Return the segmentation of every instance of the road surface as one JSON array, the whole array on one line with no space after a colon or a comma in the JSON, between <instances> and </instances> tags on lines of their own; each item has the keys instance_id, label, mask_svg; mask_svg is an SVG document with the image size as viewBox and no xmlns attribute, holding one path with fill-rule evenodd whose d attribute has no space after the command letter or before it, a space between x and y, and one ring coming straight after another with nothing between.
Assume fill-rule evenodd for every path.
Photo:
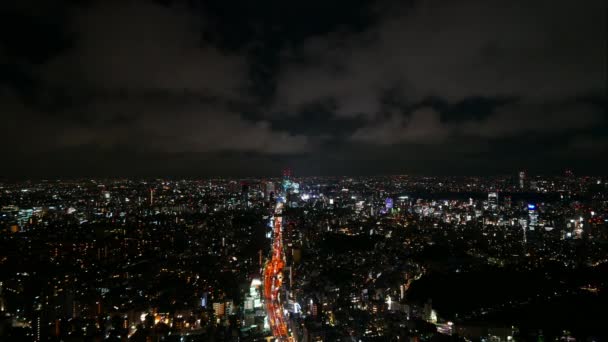
<instances>
[{"instance_id":1,"label":"road surface","mask_svg":"<svg viewBox=\"0 0 608 342\"><path fill-rule=\"evenodd\" d=\"M266 264L264 271L264 293L266 309L268 315L268 319L273 335L277 341L292 341L286 324L283 306L280 300L280 293L283 277L282 272L285 265L282 238L282 216L283 202L277 202L274 215L273 235L271 259Z\"/></svg>"}]
</instances>

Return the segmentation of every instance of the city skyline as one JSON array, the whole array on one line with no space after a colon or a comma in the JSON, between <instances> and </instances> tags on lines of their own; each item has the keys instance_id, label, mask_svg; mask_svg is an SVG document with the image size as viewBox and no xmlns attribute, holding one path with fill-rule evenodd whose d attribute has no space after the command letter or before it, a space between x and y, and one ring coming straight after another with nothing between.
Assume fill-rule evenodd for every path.
<instances>
[{"instance_id":1,"label":"city skyline","mask_svg":"<svg viewBox=\"0 0 608 342\"><path fill-rule=\"evenodd\" d=\"M607 336L603 316L607 303L608 177L578 177L570 172L558 177L483 177L297 177L285 169L281 177L256 179L170 180L109 179L105 180L0 182L0 339L12 341L143 341L157 339L171 341L327 341L362 340L534 341L539 340L602 341Z\"/></svg>"},{"instance_id":2,"label":"city skyline","mask_svg":"<svg viewBox=\"0 0 608 342\"><path fill-rule=\"evenodd\" d=\"M608 275L608 8L605 0L510 0L295 0L23 0L0 2L0 303L0 341L23 342L271 342L375 342L394 341L515 342L538 341L597 342L607 340Z\"/></svg>"}]
</instances>

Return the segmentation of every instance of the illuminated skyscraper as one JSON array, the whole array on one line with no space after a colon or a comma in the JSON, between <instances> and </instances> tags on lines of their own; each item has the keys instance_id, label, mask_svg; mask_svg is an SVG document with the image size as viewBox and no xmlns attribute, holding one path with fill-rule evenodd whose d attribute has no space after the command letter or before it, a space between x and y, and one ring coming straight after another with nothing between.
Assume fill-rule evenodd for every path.
<instances>
[{"instance_id":1,"label":"illuminated skyscraper","mask_svg":"<svg viewBox=\"0 0 608 342\"><path fill-rule=\"evenodd\" d=\"M249 184L245 182L242 183L241 196L241 201L244 206L248 206L249 200Z\"/></svg>"},{"instance_id":2,"label":"illuminated skyscraper","mask_svg":"<svg viewBox=\"0 0 608 342\"><path fill-rule=\"evenodd\" d=\"M2 295L3 282L0 281L0 312L5 311L5 304L4 299Z\"/></svg>"},{"instance_id":3,"label":"illuminated skyscraper","mask_svg":"<svg viewBox=\"0 0 608 342\"><path fill-rule=\"evenodd\" d=\"M498 207L498 193L496 192L490 192L488 195L488 205L490 210L496 210Z\"/></svg>"},{"instance_id":4,"label":"illuminated skyscraper","mask_svg":"<svg viewBox=\"0 0 608 342\"><path fill-rule=\"evenodd\" d=\"M519 185L520 189L524 189L525 187L525 183L526 175L525 171L520 171L519 174Z\"/></svg>"},{"instance_id":5,"label":"illuminated skyscraper","mask_svg":"<svg viewBox=\"0 0 608 342\"><path fill-rule=\"evenodd\" d=\"M527 209L528 207L529 223L529 230L535 230L535 229L538 224L538 215L537 206L534 204L528 204Z\"/></svg>"},{"instance_id":6,"label":"illuminated skyscraper","mask_svg":"<svg viewBox=\"0 0 608 342\"><path fill-rule=\"evenodd\" d=\"M273 182L266 182L265 184L265 188L264 197L266 201L272 201L274 200L275 190L275 186Z\"/></svg>"},{"instance_id":7,"label":"illuminated skyscraper","mask_svg":"<svg viewBox=\"0 0 608 342\"><path fill-rule=\"evenodd\" d=\"M512 200L511 196L505 196L503 202L504 207L509 208L509 210L512 206Z\"/></svg>"},{"instance_id":8,"label":"illuminated skyscraper","mask_svg":"<svg viewBox=\"0 0 608 342\"><path fill-rule=\"evenodd\" d=\"M290 179L292 175L292 170L289 168L285 168L283 171L283 175L284 179Z\"/></svg>"},{"instance_id":9,"label":"illuminated skyscraper","mask_svg":"<svg viewBox=\"0 0 608 342\"><path fill-rule=\"evenodd\" d=\"M386 198L385 203L385 207L387 211L387 212L391 210L392 208L393 210L393 199L391 198Z\"/></svg>"},{"instance_id":10,"label":"illuminated skyscraper","mask_svg":"<svg viewBox=\"0 0 608 342\"><path fill-rule=\"evenodd\" d=\"M291 169L287 168L283 170L283 191L287 194L289 191L291 187L291 179L292 173Z\"/></svg>"}]
</instances>

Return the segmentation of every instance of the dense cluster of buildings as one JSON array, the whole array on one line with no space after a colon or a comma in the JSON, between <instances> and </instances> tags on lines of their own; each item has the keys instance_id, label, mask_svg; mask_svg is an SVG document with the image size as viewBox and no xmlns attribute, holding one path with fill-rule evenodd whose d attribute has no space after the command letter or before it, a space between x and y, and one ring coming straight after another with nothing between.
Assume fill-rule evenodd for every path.
<instances>
[{"instance_id":1,"label":"dense cluster of buildings","mask_svg":"<svg viewBox=\"0 0 608 342\"><path fill-rule=\"evenodd\" d=\"M0 339L32 341L125 340L263 340L271 335L264 303L262 272L270 253L273 231L270 223L274 202L283 201L283 241L285 260L281 297L291 336L300 341L337 340L428 340L439 337L503 341L548 338L592 338L599 335L592 320L528 319L520 312L548 306L582 298L603 303L607 284L600 275L608 267L608 178L575 176L570 172L558 177L533 177L523 172L504 177L293 177L288 170L281 179L144 180L100 180L13 182L0 183Z\"/></svg>"}]
</instances>

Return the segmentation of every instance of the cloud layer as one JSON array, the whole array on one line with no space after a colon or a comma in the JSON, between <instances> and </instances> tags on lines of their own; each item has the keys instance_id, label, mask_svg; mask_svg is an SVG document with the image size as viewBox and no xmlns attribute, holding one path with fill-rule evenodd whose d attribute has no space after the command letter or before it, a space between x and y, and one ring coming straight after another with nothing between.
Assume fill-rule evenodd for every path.
<instances>
[{"instance_id":1,"label":"cloud layer","mask_svg":"<svg viewBox=\"0 0 608 342\"><path fill-rule=\"evenodd\" d=\"M367 31L355 33L337 33L309 39L306 44L288 49L284 52L285 65L279 75L277 103L280 110L295 109L306 104L333 99L336 105L336 115L344 117L359 115L374 117L382 110L385 91L396 89L400 100L412 103L431 97L439 97L454 103L470 97L518 97L528 101L543 102L600 93L606 85L606 14L604 2L593 0L586 2L584 6L572 2L526 1L514 1L499 4L491 1L465 1L455 2L432 0L418 2L413 6L382 7L378 25Z\"/></svg>"},{"instance_id":2,"label":"cloud layer","mask_svg":"<svg viewBox=\"0 0 608 342\"><path fill-rule=\"evenodd\" d=\"M600 0L589 0L579 4L569 1L390 1L292 1L285 12L271 5L242 3L244 7L234 8L223 1L92 0L41 6L32 1L0 5L0 107L6 139L16 143L7 152L8 163L33 170L43 161L59 173L83 163L118 171L127 165L135 174L154 168L179 174L202 165L217 173L264 172L290 164L302 168L301 173L370 173L405 172L419 164L418 172L461 168L463 172L485 168L550 167L556 169L567 163L591 169L608 170L608 164L593 157L606 152L605 132L608 128L606 93L606 4ZM534 143L535 151L523 156L519 151ZM315 14L316 21L305 19Z\"/></svg>"}]
</instances>

